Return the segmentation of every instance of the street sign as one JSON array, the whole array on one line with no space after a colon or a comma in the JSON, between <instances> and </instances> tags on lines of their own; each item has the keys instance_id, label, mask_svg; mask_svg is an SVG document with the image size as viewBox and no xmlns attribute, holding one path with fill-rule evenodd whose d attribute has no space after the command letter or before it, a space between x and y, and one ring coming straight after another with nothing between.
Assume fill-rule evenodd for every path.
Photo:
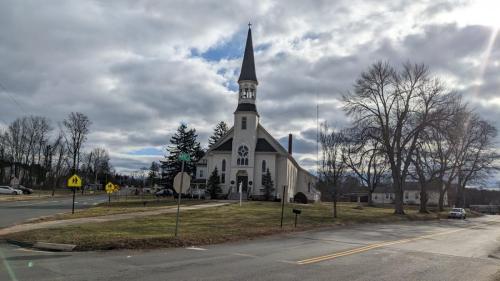
<instances>
[{"instance_id":1,"label":"street sign","mask_svg":"<svg viewBox=\"0 0 500 281\"><path fill-rule=\"evenodd\" d=\"M190 160L190 155L187 153L180 153L179 156L179 160L182 161L189 162Z\"/></svg>"},{"instance_id":2,"label":"street sign","mask_svg":"<svg viewBox=\"0 0 500 281\"><path fill-rule=\"evenodd\" d=\"M184 173L179 172L174 178L173 186L175 191L178 193L182 193L180 192L185 191L189 188L191 178L188 173L184 172ZM182 189L181 186L181 177L183 177L182 182Z\"/></svg>"},{"instance_id":3,"label":"street sign","mask_svg":"<svg viewBox=\"0 0 500 281\"><path fill-rule=\"evenodd\" d=\"M109 194L110 194L118 190L118 186L113 184L114 183L109 182L105 187L106 192Z\"/></svg>"},{"instance_id":4,"label":"street sign","mask_svg":"<svg viewBox=\"0 0 500 281\"><path fill-rule=\"evenodd\" d=\"M77 175L75 174L69 178L67 184L68 187L78 188L81 187L82 183L82 181L80 177Z\"/></svg>"}]
</instances>

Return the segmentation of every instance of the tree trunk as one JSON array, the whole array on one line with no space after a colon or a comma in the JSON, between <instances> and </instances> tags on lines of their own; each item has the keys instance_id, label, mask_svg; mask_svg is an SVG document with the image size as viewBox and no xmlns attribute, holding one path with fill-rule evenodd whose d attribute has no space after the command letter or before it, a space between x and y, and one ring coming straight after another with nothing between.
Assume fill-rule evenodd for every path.
<instances>
[{"instance_id":1,"label":"tree trunk","mask_svg":"<svg viewBox=\"0 0 500 281\"><path fill-rule=\"evenodd\" d=\"M370 189L368 192L368 206L374 206L374 204L372 198L372 193L373 193Z\"/></svg>"},{"instance_id":2,"label":"tree trunk","mask_svg":"<svg viewBox=\"0 0 500 281\"><path fill-rule=\"evenodd\" d=\"M428 195L424 186L421 187L420 196L420 205L419 212L422 213L429 213L427 209Z\"/></svg>"},{"instance_id":3,"label":"tree trunk","mask_svg":"<svg viewBox=\"0 0 500 281\"><path fill-rule=\"evenodd\" d=\"M395 195L394 208L394 213L400 215L404 215L403 196L403 187L400 180L399 181L399 177L396 176L396 180L394 180L393 187Z\"/></svg>"},{"instance_id":4,"label":"tree trunk","mask_svg":"<svg viewBox=\"0 0 500 281\"><path fill-rule=\"evenodd\" d=\"M444 195L446 192L446 190L440 190L439 196L438 207L439 212L440 212L444 211Z\"/></svg>"}]
</instances>

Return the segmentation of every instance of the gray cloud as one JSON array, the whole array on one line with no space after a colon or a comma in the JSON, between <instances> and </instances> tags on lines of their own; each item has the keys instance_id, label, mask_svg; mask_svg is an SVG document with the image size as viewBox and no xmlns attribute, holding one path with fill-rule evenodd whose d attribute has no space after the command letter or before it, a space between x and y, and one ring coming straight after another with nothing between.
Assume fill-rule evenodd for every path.
<instances>
[{"instance_id":1,"label":"gray cloud","mask_svg":"<svg viewBox=\"0 0 500 281\"><path fill-rule=\"evenodd\" d=\"M316 105L320 103L320 119L335 127L345 127L350 123L341 109L340 96L351 88L359 73L376 60L386 60L396 64L409 60L427 63L432 71L449 81L450 87L460 92L482 113L493 120L500 120L500 104L484 102L498 97L500 58L500 40L498 36L485 65L484 53L492 28L479 24L465 24L452 15L458 10L468 8L469 1L315 1L314 5L301 1L274 2L262 1L257 4L236 0L222 3L218 1L90 1L29 2L13 1L0 3L0 82L21 105L21 110L5 92L0 92L0 123L9 122L25 114L43 115L52 118L54 127L72 111L85 112L93 122L87 147L102 146L110 150L113 164L118 170L129 171L149 164L153 157L127 156L131 152L150 147L163 149L181 121L196 129L204 146L217 121L223 120L231 124L237 98L234 89L242 57L208 58L193 53L193 49L200 54L213 49L238 48L227 42L244 36L247 20L254 22L253 31L257 72L259 79L258 106L262 124L279 140L294 132L296 156L303 165L312 168L315 157L316 121ZM454 19L444 21L443 16Z\"/></svg>"}]
</instances>

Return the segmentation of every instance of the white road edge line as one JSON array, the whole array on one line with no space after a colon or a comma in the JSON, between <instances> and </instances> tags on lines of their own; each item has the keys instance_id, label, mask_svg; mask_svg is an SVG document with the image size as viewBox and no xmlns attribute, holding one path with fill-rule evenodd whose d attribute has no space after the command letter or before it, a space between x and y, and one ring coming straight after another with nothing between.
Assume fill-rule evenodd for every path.
<instances>
[{"instance_id":1,"label":"white road edge line","mask_svg":"<svg viewBox=\"0 0 500 281\"><path fill-rule=\"evenodd\" d=\"M206 251L207 249L199 247L187 247L184 249L193 250L202 251Z\"/></svg>"}]
</instances>

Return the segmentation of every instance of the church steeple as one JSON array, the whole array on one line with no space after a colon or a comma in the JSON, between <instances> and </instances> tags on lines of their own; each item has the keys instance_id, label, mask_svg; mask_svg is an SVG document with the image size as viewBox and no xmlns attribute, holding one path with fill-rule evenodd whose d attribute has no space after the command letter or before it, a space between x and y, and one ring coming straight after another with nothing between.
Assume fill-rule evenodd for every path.
<instances>
[{"instance_id":1,"label":"church steeple","mask_svg":"<svg viewBox=\"0 0 500 281\"><path fill-rule=\"evenodd\" d=\"M252 112L257 113L256 106L255 104L257 87L258 83L256 75L254 58L251 28L250 22L249 25L245 49L240 75L238 80L239 88L239 93L238 106L235 113L240 112Z\"/></svg>"},{"instance_id":2,"label":"church steeple","mask_svg":"<svg viewBox=\"0 0 500 281\"><path fill-rule=\"evenodd\" d=\"M253 81L257 83L258 85L255 69L254 57L252 39L251 29L251 25L249 22L249 25L246 43L244 55L242 65L241 72L238 81L239 84L242 81Z\"/></svg>"}]
</instances>

